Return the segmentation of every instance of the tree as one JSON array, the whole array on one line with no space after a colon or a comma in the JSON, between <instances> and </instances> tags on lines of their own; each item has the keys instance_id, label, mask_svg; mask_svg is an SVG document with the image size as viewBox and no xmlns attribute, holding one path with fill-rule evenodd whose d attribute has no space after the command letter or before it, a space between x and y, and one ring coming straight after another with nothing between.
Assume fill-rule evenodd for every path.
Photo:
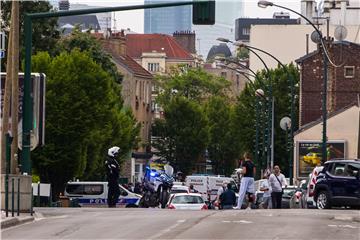
<instances>
[{"instance_id":1,"label":"tree","mask_svg":"<svg viewBox=\"0 0 360 240\"><path fill-rule=\"evenodd\" d=\"M208 133L206 117L200 105L182 96L174 96L164 108L165 114L165 122L157 121L158 126L155 126L156 129L163 128L162 142L166 148L159 146L159 144L155 144L155 147L160 147L161 152L160 155L167 157L167 159L176 169L181 171L186 174L191 173L196 164L203 157L208 139Z\"/></svg>"},{"instance_id":2,"label":"tree","mask_svg":"<svg viewBox=\"0 0 360 240\"><path fill-rule=\"evenodd\" d=\"M80 51L84 51L88 52L92 59L114 78L116 82L120 84L122 79L121 74L117 70L116 66L111 60L110 55L103 51L101 46L98 40L87 32L81 32L79 28L75 28L72 33L67 36L62 37L58 42L54 51L54 55L58 55L60 53L64 51L70 52L77 47Z\"/></svg>"},{"instance_id":3,"label":"tree","mask_svg":"<svg viewBox=\"0 0 360 240\"><path fill-rule=\"evenodd\" d=\"M35 53L39 51L47 51L51 53L55 46L60 36L57 27L57 18L47 18L45 19L39 19L33 20L32 25L32 46ZM47 1L20 1L20 21L19 19L20 26L20 46L24 46L24 21L25 13L48 12L52 10L51 4ZM10 25L11 5L12 1L4 0L6 1L1 1L2 17L1 29L8 29ZM24 48L21 52L22 57L24 54Z\"/></svg>"},{"instance_id":4,"label":"tree","mask_svg":"<svg viewBox=\"0 0 360 240\"><path fill-rule=\"evenodd\" d=\"M279 164L284 171L287 172L289 164L289 152L286 145L286 133L280 128L279 123L284 116L290 116L291 99L289 78L288 73L291 75L294 81L295 89L295 97L296 101L294 110L295 116L295 120L298 119L298 100L299 88L298 90L299 74L298 69L292 64L287 65L285 71L281 66L275 69L271 69L269 78L271 82L273 91L273 95L275 98L275 112L274 125L275 129L274 133L275 145L274 143L275 149L274 155L275 159L275 164ZM267 74L264 70L258 73L258 76L252 84L247 83L237 102L235 111L237 126L235 130L236 134L239 136L239 140L241 153L248 151L254 153L255 149L256 117L256 102L255 91L260 88L264 90L266 95L270 81L267 78ZM263 137L265 129L267 126L267 109L263 100L262 102L260 116L260 144L264 144ZM262 162L262 166L264 167L266 163ZM297 128L297 124L295 124L295 131Z\"/></svg>"},{"instance_id":5,"label":"tree","mask_svg":"<svg viewBox=\"0 0 360 240\"><path fill-rule=\"evenodd\" d=\"M236 165L236 159L238 159L240 153L238 143L239 142L237 137L234 133L234 129L236 125L234 115L234 109L230 102L228 98L216 96L212 96L208 101L205 109L207 116L208 120L209 132L209 143L207 147L209 154L209 158L211 161L213 168L213 172L216 174L230 175L233 171Z\"/></svg>"},{"instance_id":6,"label":"tree","mask_svg":"<svg viewBox=\"0 0 360 240\"><path fill-rule=\"evenodd\" d=\"M93 61L89 54L75 49L68 53L64 52L52 59L47 53L40 53L33 58L33 71L43 70L47 76L46 109L47 113L46 122L46 145L35 150L33 157L35 172L40 175L41 180L51 182L55 197L62 191L65 183L75 177L86 179L103 180L103 162L107 148L115 144L121 148L123 156L127 155L135 144L139 129L132 115L123 108L121 98L112 77Z\"/></svg>"}]
</instances>

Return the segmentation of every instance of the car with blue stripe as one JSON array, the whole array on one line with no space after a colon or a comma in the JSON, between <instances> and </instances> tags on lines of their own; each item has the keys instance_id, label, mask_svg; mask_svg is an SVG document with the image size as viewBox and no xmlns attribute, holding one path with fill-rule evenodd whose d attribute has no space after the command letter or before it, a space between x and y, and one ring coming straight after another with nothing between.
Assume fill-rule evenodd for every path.
<instances>
[{"instance_id":1,"label":"car with blue stripe","mask_svg":"<svg viewBox=\"0 0 360 240\"><path fill-rule=\"evenodd\" d=\"M72 200L76 199L80 207L107 207L108 183L106 182L78 181L73 182L67 182L64 193L65 196ZM116 204L117 207L138 207L139 202L141 195L133 193L121 185L119 183L120 195Z\"/></svg>"}]
</instances>

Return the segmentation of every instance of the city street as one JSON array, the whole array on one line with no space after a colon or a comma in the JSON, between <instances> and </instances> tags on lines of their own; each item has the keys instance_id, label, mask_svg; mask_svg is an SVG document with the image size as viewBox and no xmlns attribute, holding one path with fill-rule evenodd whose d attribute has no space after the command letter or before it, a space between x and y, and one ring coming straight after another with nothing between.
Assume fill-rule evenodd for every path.
<instances>
[{"instance_id":1,"label":"city street","mask_svg":"<svg viewBox=\"0 0 360 240\"><path fill-rule=\"evenodd\" d=\"M118 209L96 208L41 208L36 210L36 220L30 223L2 230L2 239L343 239L360 239L360 212L351 210L303 210L299 209L275 210L247 210L215 211L211 210L205 211L183 211L152 209Z\"/></svg>"}]
</instances>

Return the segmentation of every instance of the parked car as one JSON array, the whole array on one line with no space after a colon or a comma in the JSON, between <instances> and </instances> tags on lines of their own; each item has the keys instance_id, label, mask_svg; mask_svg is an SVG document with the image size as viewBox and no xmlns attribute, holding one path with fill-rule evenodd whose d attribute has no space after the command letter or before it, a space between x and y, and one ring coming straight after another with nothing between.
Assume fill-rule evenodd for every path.
<instances>
[{"instance_id":1,"label":"parked car","mask_svg":"<svg viewBox=\"0 0 360 240\"><path fill-rule=\"evenodd\" d=\"M295 194L297 187L298 186L288 186L282 190L284 190L282 197L282 202L281 204L282 208L290 208L290 201L294 194Z\"/></svg>"},{"instance_id":2,"label":"parked car","mask_svg":"<svg viewBox=\"0 0 360 240\"><path fill-rule=\"evenodd\" d=\"M313 169L313 170L309 175L308 183L307 186L306 195L305 200L306 198L306 203L305 208L315 208L316 206L316 204L314 200L314 191L317 179L317 177L324 167L322 166L318 166Z\"/></svg>"},{"instance_id":3,"label":"parked car","mask_svg":"<svg viewBox=\"0 0 360 240\"><path fill-rule=\"evenodd\" d=\"M330 160L324 164L324 168L319 174L315 188L314 194L314 198L316 205L318 209L327 209L336 206L342 207L343 206L347 207L347 206L359 208L360 206L360 160Z\"/></svg>"},{"instance_id":4,"label":"parked car","mask_svg":"<svg viewBox=\"0 0 360 240\"><path fill-rule=\"evenodd\" d=\"M178 193L173 195L172 196L168 203L168 209L189 210L207 210L208 208L201 194L193 193Z\"/></svg>"},{"instance_id":5,"label":"parked car","mask_svg":"<svg viewBox=\"0 0 360 240\"><path fill-rule=\"evenodd\" d=\"M290 202L290 208L305 208L306 202L307 185L309 180L309 179L305 180L302 180L297 187L297 188L294 195L291 197Z\"/></svg>"}]
</instances>

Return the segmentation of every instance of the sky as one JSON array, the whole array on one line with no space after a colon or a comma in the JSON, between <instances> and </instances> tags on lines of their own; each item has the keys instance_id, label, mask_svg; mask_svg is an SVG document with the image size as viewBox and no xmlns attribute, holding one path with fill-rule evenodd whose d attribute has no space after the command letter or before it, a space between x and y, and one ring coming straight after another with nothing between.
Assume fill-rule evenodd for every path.
<instances>
[{"instance_id":1,"label":"sky","mask_svg":"<svg viewBox=\"0 0 360 240\"><path fill-rule=\"evenodd\" d=\"M133 11L116 12L116 26L117 30L130 28L133 32L143 33L144 29L144 25L143 10L131 10ZM270 7L266 9L260 8L257 5L258 0L244 0L245 13L245 17L256 18L262 18L267 17L271 18L274 12L279 12L282 10L278 8L272 8ZM78 3L83 4L94 6L114 7L119 6L139 5L145 2L142 0L102 0L70 0L70 4ZM299 12L300 10L300 4L301 0L273 0L274 3L287 7ZM241 0L215 0L218 1L231 1L238 2ZM295 15L291 14L292 19L298 17ZM169 0L167 1L171 2L174 0Z\"/></svg>"}]
</instances>

